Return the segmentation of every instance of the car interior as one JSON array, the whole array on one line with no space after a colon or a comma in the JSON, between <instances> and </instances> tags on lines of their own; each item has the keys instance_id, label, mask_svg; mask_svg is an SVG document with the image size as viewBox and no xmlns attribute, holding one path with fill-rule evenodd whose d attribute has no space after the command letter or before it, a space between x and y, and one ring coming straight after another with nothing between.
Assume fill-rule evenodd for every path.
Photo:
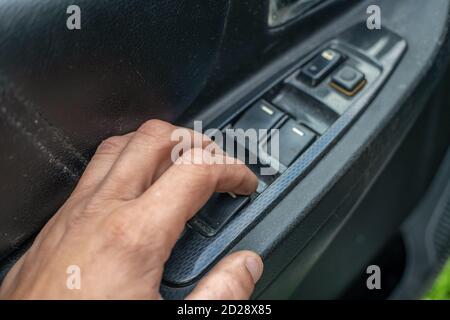
<instances>
[{"instance_id":1,"label":"car interior","mask_svg":"<svg viewBox=\"0 0 450 320\"><path fill-rule=\"evenodd\" d=\"M267 148L272 139L279 138L279 156L269 154L248 166L259 178L258 190L249 197L217 192L186 226L165 266L161 292L164 299L183 299L220 259L236 250L251 249L263 257L265 270L252 299L420 299L450 256L450 0L219 0L213 1L149 0L76 0L81 10L81 30L66 28L67 8L74 1L62 0L19 1L1 0L0 5L0 197L0 280L29 246L36 235L69 196L99 143L110 136L128 133L149 119L159 119L193 129L195 121L202 121L204 129L217 128L234 143L246 144L227 134L227 129L278 129L261 141L261 148ZM368 266L380 266L382 287L376 290L367 289ZM372 26L370 18L379 13L380 26ZM274 168L269 176L261 174L261 168Z\"/></svg>"}]
</instances>

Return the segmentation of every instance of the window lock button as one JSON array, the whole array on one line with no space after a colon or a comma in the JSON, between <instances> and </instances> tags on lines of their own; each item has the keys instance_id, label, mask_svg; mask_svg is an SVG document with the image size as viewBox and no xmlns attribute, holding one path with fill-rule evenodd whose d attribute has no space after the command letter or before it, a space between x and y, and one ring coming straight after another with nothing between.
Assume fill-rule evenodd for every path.
<instances>
[{"instance_id":1,"label":"window lock button","mask_svg":"<svg viewBox=\"0 0 450 320\"><path fill-rule=\"evenodd\" d=\"M363 88L366 83L365 75L358 70L349 66L345 66L335 74L332 78L331 86L338 91L346 95L351 97L355 95Z\"/></svg>"}]
</instances>

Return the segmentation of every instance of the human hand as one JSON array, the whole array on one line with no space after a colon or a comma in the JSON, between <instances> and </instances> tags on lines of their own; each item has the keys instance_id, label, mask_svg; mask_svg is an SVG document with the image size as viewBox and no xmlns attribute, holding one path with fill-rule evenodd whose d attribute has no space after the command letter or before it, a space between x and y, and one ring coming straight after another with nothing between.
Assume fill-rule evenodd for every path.
<instances>
[{"instance_id":1,"label":"human hand","mask_svg":"<svg viewBox=\"0 0 450 320\"><path fill-rule=\"evenodd\" d=\"M171 140L171 134L177 127L161 121L151 120L132 133L107 139L100 145L71 196L38 235L31 247L11 269L0 288L0 298L5 299L161 299L159 290L165 264L186 223L206 202L214 192L231 192L244 195L253 193L257 187L257 178L244 164L226 161L221 164L215 164L204 157L199 161L192 161L196 154L195 149L183 154L175 165L171 159L171 152L176 142ZM260 257L249 251L241 251L224 258L207 274L188 297L188 299L246 299L250 297L255 283L261 276L263 267ZM77 289L68 289L66 269L70 266L78 266L80 271L81 287ZM203 137L203 143L207 145L212 142Z\"/></svg>"}]
</instances>

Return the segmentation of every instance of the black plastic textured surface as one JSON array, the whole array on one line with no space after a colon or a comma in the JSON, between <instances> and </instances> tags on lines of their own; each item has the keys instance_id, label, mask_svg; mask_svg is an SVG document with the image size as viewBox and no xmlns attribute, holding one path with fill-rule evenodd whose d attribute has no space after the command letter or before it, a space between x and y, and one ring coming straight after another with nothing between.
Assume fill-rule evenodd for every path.
<instances>
[{"instance_id":1,"label":"black plastic textured surface","mask_svg":"<svg viewBox=\"0 0 450 320\"><path fill-rule=\"evenodd\" d=\"M267 210L271 209L282 196L311 169L312 165L323 156L328 149L350 125L368 104L385 81L406 49L406 42L393 33L385 29L375 33L364 33L364 39L358 36L361 32L360 28L365 28L365 25L357 25L343 34L335 40L325 45L292 67L287 76L310 59L319 51L331 46L345 53L350 53L359 56L363 53L369 57L373 63L379 66L381 73L377 79L367 84L362 93L356 98L354 103L331 127L325 134L321 137L285 172L261 195L233 220L218 234L212 238L206 238L195 232L187 231L177 243L165 268L164 280L166 284L178 286L186 285L194 281L206 271L224 252L244 235L246 231L260 219ZM372 56L370 52L378 52ZM372 50L377 47L383 49Z\"/></svg>"}]
</instances>

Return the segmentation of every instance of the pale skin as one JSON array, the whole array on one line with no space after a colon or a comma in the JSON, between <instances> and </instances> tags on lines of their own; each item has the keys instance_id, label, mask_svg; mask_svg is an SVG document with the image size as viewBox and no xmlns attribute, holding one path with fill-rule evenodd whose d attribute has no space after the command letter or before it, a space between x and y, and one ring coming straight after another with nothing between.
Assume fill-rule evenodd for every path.
<instances>
[{"instance_id":1,"label":"pale skin","mask_svg":"<svg viewBox=\"0 0 450 320\"><path fill-rule=\"evenodd\" d=\"M142 125L138 130L123 136L112 137L101 143L73 192L67 201L41 231L30 248L13 267L7 275L0 288L0 299L162 299L159 290L165 264L186 223L206 202L214 192L231 192L247 196L257 189L257 178L244 164L231 161L216 164L203 158L201 162L191 160L195 150L186 151L175 164L171 159L171 151L176 142L171 140L171 134L177 127L162 121L152 120ZM263 263L258 255L250 251L240 251L223 258L199 283L186 299L248 299L263 271ZM67 288L67 268L72 265L80 266L81 274L81 288L73 290ZM204 136L203 148L211 142Z\"/></svg>"}]
</instances>

